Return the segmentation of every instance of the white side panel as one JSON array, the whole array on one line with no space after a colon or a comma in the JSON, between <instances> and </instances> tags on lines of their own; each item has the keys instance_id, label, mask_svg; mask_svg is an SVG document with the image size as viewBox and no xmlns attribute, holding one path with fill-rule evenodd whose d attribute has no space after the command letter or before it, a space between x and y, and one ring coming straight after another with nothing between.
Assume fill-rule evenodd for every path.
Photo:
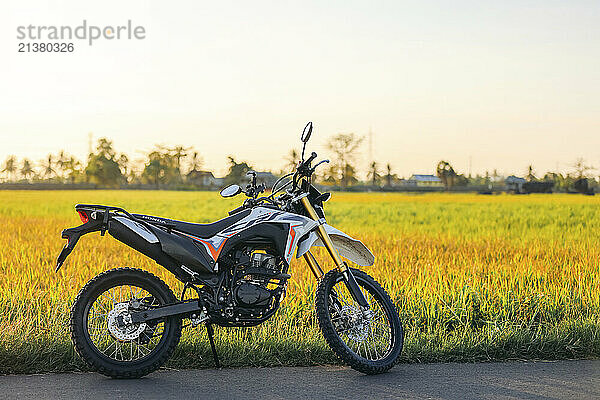
<instances>
[{"instance_id":1,"label":"white side panel","mask_svg":"<svg viewBox=\"0 0 600 400\"><path fill-rule=\"evenodd\" d=\"M374 264L375 258L371 251L360 241L353 238L341 231L325 223L324 227L341 256L361 266L370 266ZM324 246L322 242L314 232L311 232L309 236L299 244L296 257L298 258L305 254L312 246Z\"/></svg>"},{"instance_id":2,"label":"white side panel","mask_svg":"<svg viewBox=\"0 0 600 400\"><path fill-rule=\"evenodd\" d=\"M317 222L304 216L264 207L257 207L252 210L250 214L239 221L226 228L211 238L205 239L195 238L189 235L187 235L204 244L215 261L217 260L221 249L225 241L236 234L261 223L275 223L288 224L289 226L284 256L288 264L293 256L293 252L300 238L317 226ZM207 246L207 241L213 246L214 251Z\"/></svg>"},{"instance_id":3,"label":"white side panel","mask_svg":"<svg viewBox=\"0 0 600 400\"><path fill-rule=\"evenodd\" d=\"M286 212L274 219L274 222L289 224L290 228L286 245L285 258L288 263L290 262L293 255L293 252L297 245L300 238L313 229L318 225L316 221L299 215L288 213Z\"/></svg>"},{"instance_id":4,"label":"white side panel","mask_svg":"<svg viewBox=\"0 0 600 400\"><path fill-rule=\"evenodd\" d=\"M149 230L143 225L139 223L128 218L118 216L112 217L126 226L131 230L140 236L147 241L151 243L158 243L159 241L155 234Z\"/></svg>"},{"instance_id":5,"label":"white side panel","mask_svg":"<svg viewBox=\"0 0 600 400\"><path fill-rule=\"evenodd\" d=\"M296 258L300 258L302 256L307 252L308 252L318 238L315 232L314 231L309 234L307 238L298 243Z\"/></svg>"}]
</instances>

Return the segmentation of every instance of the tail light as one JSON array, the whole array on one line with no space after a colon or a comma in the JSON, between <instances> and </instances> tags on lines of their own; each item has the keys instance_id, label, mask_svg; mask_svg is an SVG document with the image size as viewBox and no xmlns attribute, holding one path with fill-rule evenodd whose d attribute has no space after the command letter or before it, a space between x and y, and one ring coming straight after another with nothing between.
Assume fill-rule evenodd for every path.
<instances>
[{"instance_id":1,"label":"tail light","mask_svg":"<svg viewBox=\"0 0 600 400\"><path fill-rule=\"evenodd\" d=\"M89 218L87 214L83 211L78 211L78 213L82 222L85 223L87 223L89 220Z\"/></svg>"}]
</instances>

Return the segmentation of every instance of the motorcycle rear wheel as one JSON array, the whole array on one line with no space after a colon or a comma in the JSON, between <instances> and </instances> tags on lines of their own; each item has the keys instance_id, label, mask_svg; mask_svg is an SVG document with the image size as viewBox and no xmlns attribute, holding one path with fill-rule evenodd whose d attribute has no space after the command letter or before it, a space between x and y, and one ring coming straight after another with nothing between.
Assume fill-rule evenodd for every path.
<instances>
[{"instance_id":1,"label":"motorcycle rear wheel","mask_svg":"<svg viewBox=\"0 0 600 400\"><path fill-rule=\"evenodd\" d=\"M337 270L333 270L327 273L320 282L317 289L315 299L316 316L320 327L326 341L335 354L346 364L356 370L366 374L377 374L385 372L395 365L402 351L404 332L396 309L390 297L376 280L364 272L356 269L351 270L365 297L369 303L369 310L366 316L352 297L346 286L343 275Z\"/></svg>"},{"instance_id":2,"label":"motorcycle rear wheel","mask_svg":"<svg viewBox=\"0 0 600 400\"><path fill-rule=\"evenodd\" d=\"M117 317L126 317L131 304L141 304L141 308L175 303L176 299L170 288L159 278L143 270L128 268L120 268L103 272L91 280L80 290L71 309L70 322L70 330L75 349L82 359L93 369L107 376L115 378L139 378L160 368L172 354L180 339L182 327L181 317L168 317L151 324L142 323L120 328L116 323Z\"/></svg>"}]
</instances>

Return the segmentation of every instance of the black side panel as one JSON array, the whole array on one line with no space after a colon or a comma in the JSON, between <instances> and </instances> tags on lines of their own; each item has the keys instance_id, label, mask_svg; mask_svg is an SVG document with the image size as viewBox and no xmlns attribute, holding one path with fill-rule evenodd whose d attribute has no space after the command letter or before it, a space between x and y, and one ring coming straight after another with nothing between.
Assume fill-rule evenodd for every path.
<instances>
[{"instance_id":1,"label":"black side panel","mask_svg":"<svg viewBox=\"0 0 600 400\"><path fill-rule=\"evenodd\" d=\"M224 246L224 247L220 254L227 254L230 250L243 243L246 244L259 244L268 243L273 245L280 256L285 259L285 248L289 231L289 224L277 223L260 223L237 234L228 239Z\"/></svg>"},{"instance_id":2,"label":"black side panel","mask_svg":"<svg viewBox=\"0 0 600 400\"><path fill-rule=\"evenodd\" d=\"M214 261L208 255L204 249L201 249L194 244L192 240L175 234L169 233L159 228L152 226L152 230L159 240L162 251L192 270L201 274L214 273Z\"/></svg>"},{"instance_id":3,"label":"black side panel","mask_svg":"<svg viewBox=\"0 0 600 400\"><path fill-rule=\"evenodd\" d=\"M189 275L180 268L180 263L168 255L163 252L159 243L150 243L131 230L119 221L113 219L109 221L108 231L111 236L154 260L160 265L164 267L175 275L180 280L184 281L184 282L189 280Z\"/></svg>"}]
</instances>

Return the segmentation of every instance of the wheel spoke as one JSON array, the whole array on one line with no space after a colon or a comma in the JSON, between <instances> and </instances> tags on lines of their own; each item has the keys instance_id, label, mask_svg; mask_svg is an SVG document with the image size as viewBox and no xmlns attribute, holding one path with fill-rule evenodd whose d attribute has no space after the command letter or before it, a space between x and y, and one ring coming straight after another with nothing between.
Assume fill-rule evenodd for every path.
<instances>
[{"instance_id":1,"label":"wheel spoke","mask_svg":"<svg viewBox=\"0 0 600 400\"><path fill-rule=\"evenodd\" d=\"M385 358L391 350L392 344L391 326L380 296L369 286L362 281L358 282L361 291L368 303L372 313L371 317L364 316L361 308L354 300L348 291L345 283L341 279L332 288L329 295L329 304L330 320L340 339L345 343L347 347L359 357L373 361Z\"/></svg>"},{"instance_id":2,"label":"wheel spoke","mask_svg":"<svg viewBox=\"0 0 600 400\"><path fill-rule=\"evenodd\" d=\"M165 332L165 321L161 321L151 327L144 323L119 327L116 321L117 316L128 314L132 299L141 300L141 305L144 309L160 306L160 302L157 298L142 287L130 284L124 285L116 285L107 289L99 295L89 309L86 326L89 337L94 347L107 357L117 361L134 361L149 356L156 348L160 342Z\"/></svg>"}]
</instances>

